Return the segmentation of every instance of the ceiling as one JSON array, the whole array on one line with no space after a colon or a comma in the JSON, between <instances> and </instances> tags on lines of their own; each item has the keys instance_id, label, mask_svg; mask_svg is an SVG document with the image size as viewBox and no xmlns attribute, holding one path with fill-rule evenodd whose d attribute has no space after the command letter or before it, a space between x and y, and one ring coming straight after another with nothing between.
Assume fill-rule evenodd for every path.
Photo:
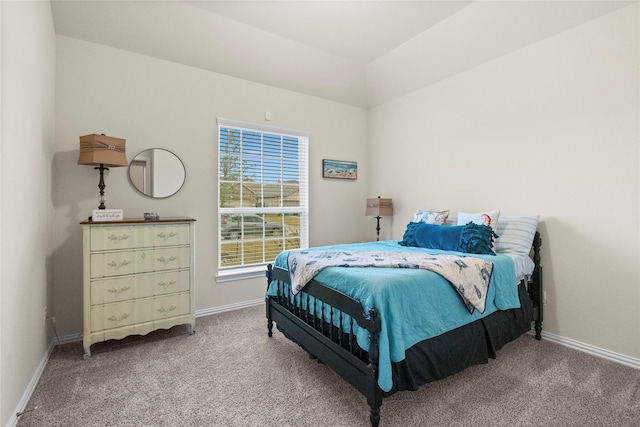
<instances>
[{"instance_id":1,"label":"ceiling","mask_svg":"<svg viewBox=\"0 0 640 427\"><path fill-rule=\"evenodd\" d=\"M56 33L244 79L364 108L374 107L542 40L632 3L628 1L540 1L415 1L263 1L217 1L137 0L133 1L51 0Z\"/></svg>"}]
</instances>

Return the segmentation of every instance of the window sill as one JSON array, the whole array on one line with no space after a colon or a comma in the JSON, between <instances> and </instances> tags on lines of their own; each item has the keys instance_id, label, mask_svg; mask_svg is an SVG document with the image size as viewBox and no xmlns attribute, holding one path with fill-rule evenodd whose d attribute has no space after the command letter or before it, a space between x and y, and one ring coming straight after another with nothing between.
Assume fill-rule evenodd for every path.
<instances>
[{"instance_id":1,"label":"window sill","mask_svg":"<svg viewBox=\"0 0 640 427\"><path fill-rule=\"evenodd\" d=\"M249 267L235 268L227 269L223 270L219 270L217 275L215 279L217 283L223 283L240 280L258 278L266 278L266 263L265 265L261 265Z\"/></svg>"}]
</instances>

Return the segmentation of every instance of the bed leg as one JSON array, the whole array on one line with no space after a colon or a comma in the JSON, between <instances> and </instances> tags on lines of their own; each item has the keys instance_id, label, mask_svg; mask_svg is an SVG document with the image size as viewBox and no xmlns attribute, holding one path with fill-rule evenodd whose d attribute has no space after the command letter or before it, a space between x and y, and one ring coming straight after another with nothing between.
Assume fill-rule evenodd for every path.
<instances>
[{"instance_id":1,"label":"bed leg","mask_svg":"<svg viewBox=\"0 0 640 427\"><path fill-rule=\"evenodd\" d=\"M267 325L268 331L268 337L272 337L273 333L272 331L273 329L273 321L270 314L270 299L267 297L265 302L266 308Z\"/></svg>"},{"instance_id":2,"label":"bed leg","mask_svg":"<svg viewBox=\"0 0 640 427\"><path fill-rule=\"evenodd\" d=\"M269 299L268 295L265 299L266 315L267 319L268 337L272 337L273 333L273 321L271 317L270 297ZM271 282L273 268L272 264L268 264L266 273L267 285L267 290Z\"/></svg>"},{"instance_id":3,"label":"bed leg","mask_svg":"<svg viewBox=\"0 0 640 427\"><path fill-rule=\"evenodd\" d=\"M371 385L370 395L368 397L368 402L370 406L370 420L372 427L378 427L380 420L380 409L382 405L382 392L377 384L378 376L379 348L378 339L381 327L377 310L373 308L369 310L369 318L375 326L373 326L370 332L370 342L369 357L370 367L373 373L373 382Z\"/></svg>"},{"instance_id":4,"label":"bed leg","mask_svg":"<svg viewBox=\"0 0 640 427\"><path fill-rule=\"evenodd\" d=\"M541 322L538 320L536 320L534 326L535 332L535 336L536 340L541 340L541 333L542 329Z\"/></svg>"},{"instance_id":5,"label":"bed leg","mask_svg":"<svg viewBox=\"0 0 640 427\"><path fill-rule=\"evenodd\" d=\"M378 427L380 420L380 408L374 409L372 408L370 411L370 420L372 427Z\"/></svg>"}]
</instances>

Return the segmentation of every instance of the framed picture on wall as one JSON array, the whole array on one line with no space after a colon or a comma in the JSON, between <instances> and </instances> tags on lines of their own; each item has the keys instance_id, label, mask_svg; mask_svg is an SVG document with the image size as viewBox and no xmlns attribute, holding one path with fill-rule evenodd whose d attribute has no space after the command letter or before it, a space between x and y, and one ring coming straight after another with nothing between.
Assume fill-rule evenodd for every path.
<instances>
[{"instance_id":1,"label":"framed picture on wall","mask_svg":"<svg viewBox=\"0 0 640 427\"><path fill-rule=\"evenodd\" d=\"M323 159L323 165L322 170L323 178L329 178L342 179L357 180L357 163L350 161Z\"/></svg>"}]
</instances>

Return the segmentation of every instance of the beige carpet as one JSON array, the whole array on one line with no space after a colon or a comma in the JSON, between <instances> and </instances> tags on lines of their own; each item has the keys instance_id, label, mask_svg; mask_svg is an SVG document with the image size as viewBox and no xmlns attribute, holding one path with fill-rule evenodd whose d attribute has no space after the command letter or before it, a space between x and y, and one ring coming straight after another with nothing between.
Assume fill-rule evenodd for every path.
<instances>
[{"instance_id":1,"label":"beige carpet","mask_svg":"<svg viewBox=\"0 0 640 427\"><path fill-rule=\"evenodd\" d=\"M84 361L81 342L60 345L55 348L24 414L19 417L18 426L297 426L369 426L368 407L363 396L326 367L309 358L300 348L275 331L273 338L267 338L264 306L197 318L197 334L189 336L184 327L92 345L92 358ZM441 381L423 386L419 391L398 393L384 400L381 412L381 426L640 426L640 371L595 357L546 341L537 342L531 335L525 335L501 350L497 359Z\"/></svg>"}]
</instances>

